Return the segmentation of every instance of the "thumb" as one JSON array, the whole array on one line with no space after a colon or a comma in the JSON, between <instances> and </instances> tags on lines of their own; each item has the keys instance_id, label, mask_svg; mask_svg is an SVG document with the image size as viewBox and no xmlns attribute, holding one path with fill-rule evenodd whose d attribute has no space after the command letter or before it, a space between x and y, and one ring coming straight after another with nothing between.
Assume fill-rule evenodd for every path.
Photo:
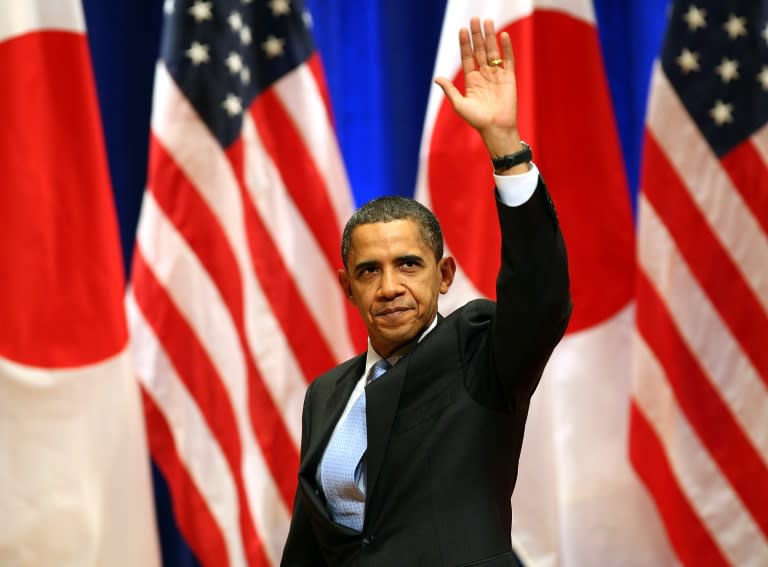
<instances>
[{"instance_id":1,"label":"thumb","mask_svg":"<svg viewBox=\"0 0 768 567\"><path fill-rule=\"evenodd\" d=\"M452 82L447 79L442 77L437 77L434 81L443 91L445 95L454 107L458 104L462 97L461 93L459 91Z\"/></svg>"}]
</instances>

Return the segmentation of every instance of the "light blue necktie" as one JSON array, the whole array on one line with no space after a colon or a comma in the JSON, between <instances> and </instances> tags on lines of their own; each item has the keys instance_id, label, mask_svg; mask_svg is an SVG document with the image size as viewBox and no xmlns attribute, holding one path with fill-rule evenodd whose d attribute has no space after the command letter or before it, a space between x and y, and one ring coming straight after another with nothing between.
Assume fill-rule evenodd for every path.
<instances>
[{"instance_id":1,"label":"light blue necktie","mask_svg":"<svg viewBox=\"0 0 768 567\"><path fill-rule=\"evenodd\" d=\"M362 531L365 507L366 485L366 476L364 455L367 447L366 401L364 390L353 405L343 422L339 424L332 436L324 455L321 465L321 480L331 518L336 522L358 531ZM378 379L392 365L383 358L370 369L368 382Z\"/></svg>"}]
</instances>

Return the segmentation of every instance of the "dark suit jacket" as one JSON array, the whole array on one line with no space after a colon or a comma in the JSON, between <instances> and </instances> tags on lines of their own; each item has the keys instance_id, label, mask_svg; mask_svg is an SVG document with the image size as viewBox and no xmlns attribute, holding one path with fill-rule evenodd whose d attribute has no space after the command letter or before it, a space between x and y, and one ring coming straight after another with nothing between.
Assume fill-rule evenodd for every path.
<instances>
[{"instance_id":1,"label":"dark suit jacket","mask_svg":"<svg viewBox=\"0 0 768 567\"><path fill-rule=\"evenodd\" d=\"M497 202L502 234L502 265L497 282L497 303L476 299L440 321L428 335L380 379L366 387L368 435L367 462L368 488L363 533L359 534L330 520L314 476L335 424L364 368L365 355L355 357L316 379L308 389L304 402L300 473L292 521L283 556L282 565L369 565L373 566L448 565L515 565L511 550L511 495L516 481L518 462L530 399L552 350L563 335L571 311L565 250L555 212L542 181L526 204L512 208Z\"/></svg>"}]
</instances>

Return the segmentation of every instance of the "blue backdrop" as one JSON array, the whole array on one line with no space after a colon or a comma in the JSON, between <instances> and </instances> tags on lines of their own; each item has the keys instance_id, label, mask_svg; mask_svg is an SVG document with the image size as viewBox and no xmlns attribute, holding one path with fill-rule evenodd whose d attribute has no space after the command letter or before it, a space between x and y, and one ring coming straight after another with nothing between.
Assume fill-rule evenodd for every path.
<instances>
[{"instance_id":1,"label":"blue backdrop","mask_svg":"<svg viewBox=\"0 0 768 567\"><path fill-rule=\"evenodd\" d=\"M314 34L324 62L340 144L357 204L384 193L413 195L422 125L446 0L308 0L314 21ZM84 4L119 221L127 274L146 175L153 74L159 46L163 0L84 0ZM633 200L637 189L643 121L651 64L660 46L665 20L667 0L594 0L599 32ZM166 486L155 469L157 509L165 566L192 566L198 565L176 530Z\"/></svg>"}]
</instances>

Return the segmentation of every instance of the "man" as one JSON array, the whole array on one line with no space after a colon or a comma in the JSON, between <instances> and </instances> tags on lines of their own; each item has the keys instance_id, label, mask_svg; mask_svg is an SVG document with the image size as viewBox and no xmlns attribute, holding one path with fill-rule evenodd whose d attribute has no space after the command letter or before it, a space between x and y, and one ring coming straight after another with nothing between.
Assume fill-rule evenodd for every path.
<instances>
[{"instance_id":1,"label":"man","mask_svg":"<svg viewBox=\"0 0 768 567\"><path fill-rule=\"evenodd\" d=\"M501 267L497 284L497 302L474 300L444 319L437 312L438 295L448 292L456 270L453 258L443 256L442 233L433 214L413 200L389 197L373 200L354 214L345 228L342 245L343 270L339 272L341 286L364 320L369 334L369 350L314 380L307 392L304 405L300 473L293 517L283 556L282 565L516 565L510 542L511 516L510 504L530 398L551 353L564 332L571 311L565 250L551 201L517 129L516 90L510 37L502 33L502 60L492 22L473 19L459 36L466 87L464 96L446 79L436 79L457 113L479 132L492 158L496 172L497 205L502 235Z\"/></svg>"}]
</instances>

